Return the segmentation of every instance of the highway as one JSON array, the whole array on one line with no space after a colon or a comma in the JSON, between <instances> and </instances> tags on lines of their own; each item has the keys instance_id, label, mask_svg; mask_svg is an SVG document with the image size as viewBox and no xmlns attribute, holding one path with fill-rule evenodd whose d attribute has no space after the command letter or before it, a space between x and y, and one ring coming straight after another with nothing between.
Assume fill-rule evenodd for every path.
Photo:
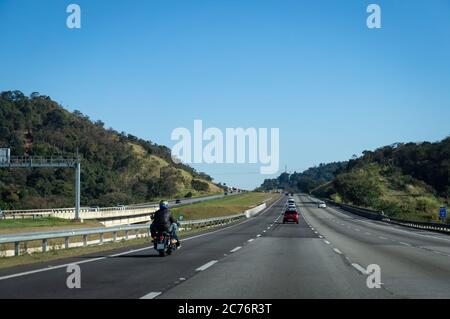
<instances>
[{"instance_id":1,"label":"highway","mask_svg":"<svg viewBox=\"0 0 450 319\"><path fill-rule=\"evenodd\" d=\"M238 298L282 299L313 298L450 298L450 237L443 234L414 230L365 219L331 207L324 209L317 208L316 200L306 195L297 195L296 199L301 218L299 224L282 224L280 220L287 198L282 198L256 217L248 219L241 223L188 237L183 240L183 248L170 257L160 258L151 247L137 247L130 249L99 253L92 255L0 270L0 298L185 298L215 298L219 299ZM67 276L66 269L69 263L78 263L81 268L81 289L69 289L66 285ZM380 265L382 288L369 289L366 283L367 275L363 270L370 264Z\"/></svg>"}]
</instances>

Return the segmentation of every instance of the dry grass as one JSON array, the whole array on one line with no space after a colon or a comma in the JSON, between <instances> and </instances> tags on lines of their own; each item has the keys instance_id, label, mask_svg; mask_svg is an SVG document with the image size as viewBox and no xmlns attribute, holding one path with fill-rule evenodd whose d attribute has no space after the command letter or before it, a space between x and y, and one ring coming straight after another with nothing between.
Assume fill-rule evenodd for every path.
<instances>
[{"instance_id":1,"label":"dry grass","mask_svg":"<svg viewBox=\"0 0 450 319\"><path fill-rule=\"evenodd\" d=\"M254 207L263 202L270 199L275 200L279 195L264 193L245 193L245 194L230 196L219 199L196 203L191 205L173 208L172 212L177 219L179 215L183 215L184 220L200 219L204 218L224 216L236 214L244 211L250 208Z\"/></svg>"}]
</instances>

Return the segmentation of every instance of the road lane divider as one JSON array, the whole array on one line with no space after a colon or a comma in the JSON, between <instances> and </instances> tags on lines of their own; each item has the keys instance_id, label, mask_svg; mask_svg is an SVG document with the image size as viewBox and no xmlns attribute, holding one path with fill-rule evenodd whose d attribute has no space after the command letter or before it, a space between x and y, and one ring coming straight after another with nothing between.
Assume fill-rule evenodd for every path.
<instances>
[{"instance_id":1,"label":"road lane divider","mask_svg":"<svg viewBox=\"0 0 450 319\"><path fill-rule=\"evenodd\" d=\"M351 265L357 270L364 275L368 275L368 274L367 270L358 264L356 263L352 263Z\"/></svg>"},{"instance_id":2,"label":"road lane divider","mask_svg":"<svg viewBox=\"0 0 450 319\"><path fill-rule=\"evenodd\" d=\"M241 249L243 247L239 246L235 248L230 251L232 253L233 253Z\"/></svg>"},{"instance_id":3,"label":"road lane divider","mask_svg":"<svg viewBox=\"0 0 450 319\"><path fill-rule=\"evenodd\" d=\"M196 269L197 272L203 271L209 268L218 262L217 260L213 260Z\"/></svg>"},{"instance_id":4,"label":"road lane divider","mask_svg":"<svg viewBox=\"0 0 450 319\"><path fill-rule=\"evenodd\" d=\"M162 293L160 292L151 292L146 295L140 298L141 299L153 299L160 295Z\"/></svg>"},{"instance_id":5,"label":"road lane divider","mask_svg":"<svg viewBox=\"0 0 450 319\"><path fill-rule=\"evenodd\" d=\"M402 245L403 245L411 247L412 245L408 243L402 242L398 242Z\"/></svg>"}]
</instances>

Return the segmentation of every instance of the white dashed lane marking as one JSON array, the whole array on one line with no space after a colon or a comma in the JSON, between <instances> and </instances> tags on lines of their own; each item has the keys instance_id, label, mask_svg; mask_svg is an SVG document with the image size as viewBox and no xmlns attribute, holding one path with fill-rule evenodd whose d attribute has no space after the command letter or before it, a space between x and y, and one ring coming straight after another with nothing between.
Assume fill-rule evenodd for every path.
<instances>
[{"instance_id":1,"label":"white dashed lane marking","mask_svg":"<svg viewBox=\"0 0 450 319\"><path fill-rule=\"evenodd\" d=\"M146 295L140 298L141 299L153 299L162 293L160 292L151 292Z\"/></svg>"},{"instance_id":2,"label":"white dashed lane marking","mask_svg":"<svg viewBox=\"0 0 450 319\"><path fill-rule=\"evenodd\" d=\"M356 263L354 263L351 265L361 273L364 275L368 275L367 270L363 268L363 267Z\"/></svg>"},{"instance_id":3,"label":"white dashed lane marking","mask_svg":"<svg viewBox=\"0 0 450 319\"><path fill-rule=\"evenodd\" d=\"M237 251L243 247L239 246L235 248L230 251L232 253L233 253Z\"/></svg>"},{"instance_id":4,"label":"white dashed lane marking","mask_svg":"<svg viewBox=\"0 0 450 319\"><path fill-rule=\"evenodd\" d=\"M214 260L212 261L211 261L200 267L195 270L198 271L203 271L214 265L214 264L218 262L219 261Z\"/></svg>"},{"instance_id":5,"label":"white dashed lane marking","mask_svg":"<svg viewBox=\"0 0 450 319\"><path fill-rule=\"evenodd\" d=\"M398 242L402 245L409 246L410 246L412 245L404 242Z\"/></svg>"}]
</instances>

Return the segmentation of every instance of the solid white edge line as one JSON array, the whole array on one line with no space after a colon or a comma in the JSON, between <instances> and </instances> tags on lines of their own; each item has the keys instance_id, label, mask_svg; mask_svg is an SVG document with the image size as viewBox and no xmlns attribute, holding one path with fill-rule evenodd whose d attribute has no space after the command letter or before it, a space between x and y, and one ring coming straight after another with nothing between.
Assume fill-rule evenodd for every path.
<instances>
[{"instance_id":1,"label":"solid white edge line","mask_svg":"<svg viewBox=\"0 0 450 319\"><path fill-rule=\"evenodd\" d=\"M160 292L151 292L146 295L140 298L141 299L153 299L160 295L162 293Z\"/></svg>"},{"instance_id":2,"label":"solid white edge line","mask_svg":"<svg viewBox=\"0 0 450 319\"><path fill-rule=\"evenodd\" d=\"M154 248L152 247L143 247L143 248L127 251L112 255L85 260L80 261L56 266L48 267L25 272L8 275L0 277L0 281L3 280L29 275L42 272L64 268L70 265L76 265L98 261L103 260L109 258L116 257L146 250ZM197 235L190 237L184 238L183 241L186 241L209 235L229 229L243 224L252 220L253 219L248 219L244 221L237 224L226 227L213 231L202 234ZM258 215L260 216L265 213L273 207L276 203L281 200L277 200L268 207L261 213Z\"/></svg>"},{"instance_id":3,"label":"solid white edge line","mask_svg":"<svg viewBox=\"0 0 450 319\"><path fill-rule=\"evenodd\" d=\"M203 271L207 269L217 263L219 261L213 260L209 262L196 269L196 271Z\"/></svg>"}]
</instances>

